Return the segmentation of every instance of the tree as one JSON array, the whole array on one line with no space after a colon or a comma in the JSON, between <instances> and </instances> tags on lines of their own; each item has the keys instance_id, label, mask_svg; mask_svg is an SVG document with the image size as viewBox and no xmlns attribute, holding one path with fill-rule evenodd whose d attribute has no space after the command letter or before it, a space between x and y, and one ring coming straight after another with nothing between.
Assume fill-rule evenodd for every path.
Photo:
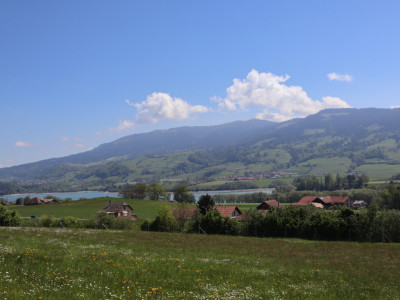
<instances>
[{"instance_id":1,"label":"tree","mask_svg":"<svg viewBox=\"0 0 400 300\"><path fill-rule=\"evenodd\" d=\"M119 194L124 198L129 199L144 199L146 198L148 186L144 183L140 183L140 182L132 186L130 185L128 185L124 190L120 191L119 190Z\"/></svg>"},{"instance_id":2,"label":"tree","mask_svg":"<svg viewBox=\"0 0 400 300\"><path fill-rule=\"evenodd\" d=\"M332 190L334 185L333 177L331 173L327 173L325 176L325 190Z\"/></svg>"},{"instance_id":3,"label":"tree","mask_svg":"<svg viewBox=\"0 0 400 300\"><path fill-rule=\"evenodd\" d=\"M155 182L152 182L148 187L147 191L147 195L150 200L153 200L158 201L166 198L167 195L165 190L163 186L162 185Z\"/></svg>"},{"instance_id":4,"label":"tree","mask_svg":"<svg viewBox=\"0 0 400 300\"><path fill-rule=\"evenodd\" d=\"M198 201L198 204L197 204L201 214L204 215L210 210L213 209L213 208L215 204L213 199L210 195L206 194L207 195L201 195Z\"/></svg>"},{"instance_id":5,"label":"tree","mask_svg":"<svg viewBox=\"0 0 400 300\"><path fill-rule=\"evenodd\" d=\"M392 183L388 185L388 187L384 190L383 190L381 195L384 200L384 202L385 206L389 209L400 209L400 187L395 184Z\"/></svg>"},{"instance_id":6,"label":"tree","mask_svg":"<svg viewBox=\"0 0 400 300\"><path fill-rule=\"evenodd\" d=\"M31 198L28 196L27 195L24 199L23 205L24 204L25 205Z\"/></svg>"},{"instance_id":7,"label":"tree","mask_svg":"<svg viewBox=\"0 0 400 300\"><path fill-rule=\"evenodd\" d=\"M208 234L223 234L224 232L224 228L225 220L217 210L211 210L206 213L206 215L202 216L199 221L199 224L202 230L203 230Z\"/></svg>"},{"instance_id":8,"label":"tree","mask_svg":"<svg viewBox=\"0 0 400 300\"><path fill-rule=\"evenodd\" d=\"M362 174L358 176L357 175L356 186L354 187L358 188L361 188L369 182L369 178L366 174Z\"/></svg>"},{"instance_id":9,"label":"tree","mask_svg":"<svg viewBox=\"0 0 400 300\"><path fill-rule=\"evenodd\" d=\"M170 232L174 230L175 226L175 220L173 216L172 215L170 207L165 203L164 202L161 206L160 210L156 218L150 225L150 229L154 231Z\"/></svg>"},{"instance_id":10,"label":"tree","mask_svg":"<svg viewBox=\"0 0 400 300\"><path fill-rule=\"evenodd\" d=\"M188 191L186 186L184 185L180 185L174 189L174 200L180 203L194 203L195 201L194 196L190 193Z\"/></svg>"},{"instance_id":11,"label":"tree","mask_svg":"<svg viewBox=\"0 0 400 300\"><path fill-rule=\"evenodd\" d=\"M11 212L7 210L5 206L0 205L0 226L16 226L20 224L21 223L21 219L18 214L17 212L13 211Z\"/></svg>"}]
</instances>

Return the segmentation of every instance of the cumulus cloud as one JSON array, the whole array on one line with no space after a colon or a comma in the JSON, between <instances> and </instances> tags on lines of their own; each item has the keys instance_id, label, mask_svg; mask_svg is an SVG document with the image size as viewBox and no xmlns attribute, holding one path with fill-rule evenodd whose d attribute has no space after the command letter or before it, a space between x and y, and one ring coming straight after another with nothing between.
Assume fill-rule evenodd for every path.
<instances>
[{"instance_id":1,"label":"cumulus cloud","mask_svg":"<svg viewBox=\"0 0 400 300\"><path fill-rule=\"evenodd\" d=\"M226 98L214 98L218 103L219 109L223 111L228 111L258 107L264 110L255 117L273 121L283 121L298 117L304 117L308 115L316 113L322 109L331 108L346 108L351 107L343 100L336 97L323 97L321 101L311 99L301 86L289 86L284 83L291 78L287 75L283 76L278 76L271 73L260 73L256 70L252 70L244 80L234 79L233 84L226 89Z\"/></svg>"},{"instance_id":2,"label":"cumulus cloud","mask_svg":"<svg viewBox=\"0 0 400 300\"><path fill-rule=\"evenodd\" d=\"M16 147L31 147L35 145L28 142L21 141L17 141L15 144Z\"/></svg>"},{"instance_id":3,"label":"cumulus cloud","mask_svg":"<svg viewBox=\"0 0 400 300\"><path fill-rule=\"evenodd\" d=\"M396 109L400 108L400 105L393 105L389 108L392 109Z\"/></svg>"},{"instance_id":4,"label":"cumulus cloud","mask_svg":"<svg viewBox=\"0 0 400 300\"><path fill-rule=\"evenodd\" d=\"M329 80L334 81L340 81L351 82L353 79L354 78L350 75L346 74L340 74L333 72L332 73L328 73L327 75L329 79Z\"/></svg>"},{"instance_id":5,"label":"cumulus cloud","mask_svg":"<svg viewBox=\"0 0 400 300\"><path fill-rule=\"evenodd\" d=\"M128 100L125 101L130 105L136 107L137 111L136 118L138 123L156 123L161 120L169 120L180 121L189 118L192 114L204 113L210 111L210 109L204 106L200 105L191 105L187 102L180 98L175 98L166 93L155 92L147 96L146 100L140 103L133 103Z\"/></svg>"}]
</instances>

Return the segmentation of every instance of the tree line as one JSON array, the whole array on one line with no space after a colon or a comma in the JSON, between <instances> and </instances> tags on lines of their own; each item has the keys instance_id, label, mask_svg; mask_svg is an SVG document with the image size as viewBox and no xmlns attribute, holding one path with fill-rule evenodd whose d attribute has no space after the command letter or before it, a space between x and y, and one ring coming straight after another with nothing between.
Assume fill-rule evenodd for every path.
<instances>
[{"instance_id":1,"label":"tree line","mask_svg":"<svg viewBox=\"0 0 400 300\"><path fill-rule=\"evenodd\" d=\"M291 207L272 209L265 214L254 209L248 210L244 215L242 221L222 216L217 210L213 209L214 202L208 199L208 206L197 204L197 210L190 219L185 216L180 219L178 215L173 215L169 206L164 205L155 219L146 221L141 225L142 230L172 232L219 234L252 236L261 237L289 237L321 240L371 242L400 242L400 210L379 210L378 205L374 202L365 210L354 210L347 208L340 208L336 210L323 210L311 206L303 207Z\"/></svg>"},{"instance_id":2,"label":"tree line","mask_svg":"<svg viewBox=\"0 0 400 300\"><path fill-rule=\"evenodd\" d=\"M346 176L342 176L338 174L334 177L331 173L327 173L324 177L310 176L301 176L295 179L294 183L296 190L301 191L306 190L325 191L329 191L347 189L358 189L364 187L369 181L369 177L365 174L355 175L351 174Z\"/></svg>"},{"instance_id":3,"label":"tree line","mask_svg":"<svg viewBox=\"0 0 400 300\"><path fill-rule=\"evenodd\" d=\"M160 200L170 200L170 195L160 183L154 182L148 185L144 183L139 182L134 185L126 185L123 190L119 191L120 196L126 199L142 199L159 201ZM173 200L180 202L191 203L195 203L195 199L194 195L189 192L186 185L180 185L174 188L173 195Z\"/></svg>"}]
</instances>

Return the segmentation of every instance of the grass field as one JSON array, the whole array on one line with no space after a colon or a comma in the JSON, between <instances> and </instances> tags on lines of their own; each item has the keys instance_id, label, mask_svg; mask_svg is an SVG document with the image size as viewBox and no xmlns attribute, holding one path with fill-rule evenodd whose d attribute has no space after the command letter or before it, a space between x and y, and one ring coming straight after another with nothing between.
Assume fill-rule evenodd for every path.
<instances>
[{"instance_id":1,"label":"grass field","mask_svg":"<svg viewBox=\"0 0 400 300\"><path fill-rule=\"evenodd\" d=\"M95 216L96 212L100 210L108 201L119 202L124 201L131 205L134 210L134 214L138 215L140 219L144 220L148 218L153 219L157 214L162 203L161 201L139 200L135 200L107 197L102 198L97 198L59 203L49 204L43 205L21 206L14 205L9 207L9 210L16 210L21 216L25 217L47 215L51 215L57 217L62 217L71 216L79 218L90 218ZM170 203L168 204L172 207L175 205Z\"/></svg>"},{"instance_id":2,"label":"grass field","mask_svg":"<svg viewBox=\"0 0 400 300\"><path fill-rule=\"evenodd\" d=\"M400 299L400 244L366 244L339 242L318 242L293 239L273 239L224 236L118 231L84 230L38 228L10 228L0 227L0 296L4 299L191 299Z\"/></svg>"},{"instance_id":3,"label":"grass field","mask_svg":"<svg viewBox=\"0 0 400 300\"><path fill-rule=\"evenodd\" d=\"M357 171L367 174L370 178L372 180L385 180L389 178L394 174L396 174L400 173L400 167L399 165L377 164L364 164L356 168L356 172Z\"/></svg>"},{"instance_id":4,"label":"grass field","mask_svg":"<svg viewBox=\"0 0 400 300\"><path fill-rule=\"evenodd\" d=\"M60 203L42 205L22 206L13 205L7 209L16 211L23 217L50 215L59 218L69 216L85 219L94 217L96 212L102 208L105 204L111 200L114 202L119 202L123 201L129 203L134 210L134 214L139 215L139 220L154 219L158 213L163 202L161 201L139 200L133 200L109 197L97 198ZM236 205L243 211L244 211L250 208L254 208L260 203L247 203L241 204L225 204L228 205ZM177 205L173 203L167 203L172 208ZM219 206L223 204L215 204ZM193 204L188 206L195 206Z\"/></svg>"}]
</instances>

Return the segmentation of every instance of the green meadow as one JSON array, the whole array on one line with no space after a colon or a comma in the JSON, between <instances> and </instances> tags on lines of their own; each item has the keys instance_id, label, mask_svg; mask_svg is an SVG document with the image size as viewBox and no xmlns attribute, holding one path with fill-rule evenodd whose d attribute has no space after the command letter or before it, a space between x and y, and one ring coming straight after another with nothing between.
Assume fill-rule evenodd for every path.
<instances>
[{"instance_id":1,"label":"green meadow","mask_svg":"<svg viewBox=\"0 0 400 300\"><path fill-rule=\"evenodd\" d=\"M103 197L101 198L97 198L65 202L41 205L34 205L28 206L12 205L7 209L16 211L23 217L29 217L34 216L39 217L43 215L50 215L58 218L72 216L77 218L86 219L94 217L97 211L99 211L104 205L110 201L117 202L123 201L131 205L134 210L134 214L138 216L139 220L154 219L157 215L163 202L161 201L123 199L111 197ZM228 205L236 205L243 211L249 208L255 208L259 203L245 203L243 204L225 204ZM177 205L173 203L167 203L172 208ZM187 206L195 206L193 204Z\"/></svg>"},{"instance_id":2,"label":"green meadow","mask_svg":"<svg viewBox=\"0 0 400 300\"><path fill-rule=\"evenodd\" d=\"M94 217L97 211L99 211L104 205L110 201L117 202L123 201L131 205L134 210L134 214L138 215L140 219L155 218L159 210L162 203L161 201L139 200L124 199L111 197L103 197L101 198L97 198L65 202L40 205L23 206L15 205L9 207L9 210L14 210L24 217L48 215L51 215L58 218L62 217L71 216L84 219ZM169 204L172 208L175 205L171 203Z\"/></svg>"},{"instance_id":3,"label":"green meadow","mask_svg":"<svg viewBox=\"0 0 400 300\"><path fill-rule=\"evenodd\" d=\"M0 227L0 296L4 299L203 299L400 299L400 245L339 242L322 242L293 239L278 239L148 232L105 230L92 230L41 228L14 228Z\"/></svg>"}]
</instances>

